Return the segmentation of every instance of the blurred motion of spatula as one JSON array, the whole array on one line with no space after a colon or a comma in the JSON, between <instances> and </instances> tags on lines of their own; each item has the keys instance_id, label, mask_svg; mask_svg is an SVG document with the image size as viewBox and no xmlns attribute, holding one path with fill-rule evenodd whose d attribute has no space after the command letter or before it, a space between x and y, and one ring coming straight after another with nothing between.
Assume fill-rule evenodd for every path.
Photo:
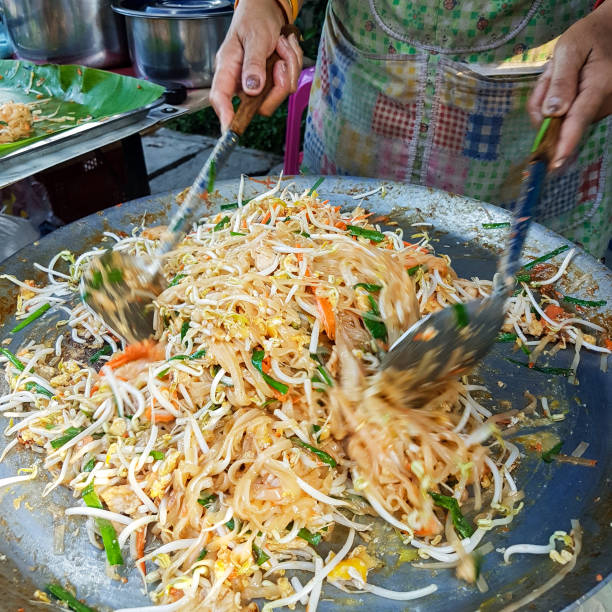
<instances>
[{"instance_id":1,"label":"blurred motion of spatula","mask_svg":"<svg viewBox=\"0 0 612 612\"><path fill-rule=\"evenodd\" d=\"M154 256L149 259L124 254L118 251L108 251L94 261L81 279L81 295L90 307L116 332L122 336L130 343L146 339L153 333L153 300L166 288L167 284L161 273L162 257L174 248L184 236L191 220L200 209L213 185L216 172L225 162L273 87L273 67L280 58L275 51L267 60L265 86L259 95L252 96L242 92L239 96L240 102L229 129L220 137L178 210L171 220ZM300 31L294 25L285 25L280 33L287 37L294 33L300 39Z\"/></svg>"},{"instance_id":2,"label":"blurred motion of spatula","mask_svg":"<svg viewBox=\"0 0 612 612\"><path fill-rule=\"evenodd\" d=\"M506 301L514 289L516 282L515 276L519 268L521 250L539 200L543 184L558 141L561 118L545 118L536 137L527 166L524 171L521 193L516 205L505 250L499 262L491 295L485 299L455 304L423 318L406 331L392 346L382 359L382 368L392 368L413 373L414 385L435 384L442 380L467 373L488 353L494 344L504 321Z\"/></svg>"}]
</instances>

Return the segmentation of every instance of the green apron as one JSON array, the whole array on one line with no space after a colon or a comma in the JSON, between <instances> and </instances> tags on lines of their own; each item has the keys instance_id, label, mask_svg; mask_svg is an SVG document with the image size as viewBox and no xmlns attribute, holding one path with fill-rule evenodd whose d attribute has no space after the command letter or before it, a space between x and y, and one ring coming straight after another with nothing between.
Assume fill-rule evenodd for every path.
<instances>
[{"instance_id":1,"label":"green apron","mask_svg":"<svg viewBox=\"0 0 612 612\"><path fill-rule=\"evenodd\" d=\"M509 170L526 158L535 134L525 110L527 99L552 50L557 37L575 21L589 13L592 1L516 0L486 2L477 0L452 0L413 2L406 0L331 0L328 9L309 106L304 147L304 165L310 172L388 178L442 189L511 208L516 193L504 184ZM602 255L611 236L612 198L612 173L608 162L612 121L608 118L592 126L565 168L547 180L537 220L582 246L596 256Z\"/></svg>"}]
</instances>

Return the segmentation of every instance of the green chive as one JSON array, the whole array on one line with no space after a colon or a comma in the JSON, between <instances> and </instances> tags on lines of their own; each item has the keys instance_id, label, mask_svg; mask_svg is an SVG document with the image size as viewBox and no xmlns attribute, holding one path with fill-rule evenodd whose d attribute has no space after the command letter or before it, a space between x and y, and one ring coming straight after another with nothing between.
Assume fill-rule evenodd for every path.
<instances>
[{"instance_id":1,"label":"green chive","mask_svg":"<svg viewBox=\"0 0 612 612\"><path fill-rule=\"evenodd\" d=\"M101 534L108 561L110 565L123 565L123 560L117 538L116 532L111 522L105 519L95 518L96 522ZM103 506L95 492L93 485L88 485L82 492L82 496L83 500L88 507L103 509Z\"/></svg>"},{"instance_id":2,"label":"green chive","mask_svg":"<svg viewBox=\"0 0 612 612\"><path fill-rule=\"evenodd\" d=\"M332 456L325 452L315 447L300 440L296 435L290 438L292 442L297 445L308 450L314 454L324 463L328 465L333 468L337 467L337 462Z\"/></svg>"},{"instance_id":3,"label":"green chive","mask_svg":"<svg viewBox=\"0 0 612 612\"><path fill-rule=\"evenodd\" d=\"M318 364L317 369L321 375L326 384L333 387L333 381L331 377L316 354L310 354L311 358Z\"/></svg>"},{"instance_id":4,"label":"green chive","mask_svg":"<svg viewBox=\"0 0 612 612\"><path fill-rule=\"evenodd\" d=\"M347 225L347 229L351 235L356 236L363 237L377 243L382 242L385 238L384 234L375 230L372 230L352 225Z\"/></svg>"},{"instance_id":5,"label":"green chive","mask_svg":"<svg viewBox=\"0 0 612 612\"><path fill-rule=\"evenodd\" d=\"M213 192L216 176L216 164L214 160L214 159L210 162L209 176L207 190L209 194Z\"/></svg>"},{"instance_id":6,"label":"green chive","mask_svg":"<svg viewBox=\"0 0 612 612\"><path fill-rule=\"evenodd\" d=\"M233 236L246 236L246 234L245 233L239 232L230 231L230 235Z\"/></svg>"},{"instance_id":7,"label":"green chive","mask_svg":"<svg viewBox=\"0 0 612 612\"><path fill-rule=\"evenodd\" d=\"M307 193L307 196L312 196L313 194L322 183L325 179L324 177L320 177L314 184Z\"/></svg>"},{"instance_id":8,"label":"green chive","mask_svg":"<svg viewBox=\"0 0 612 612\"><path fill-rule=\"evenodd\" d=\"M220 207L221 210L230 210L238 208L238 201L226 204L222 204Z\"/></svg>"},{"instance_id":9,"label":"green chive","mask_svg":"<svg viewBox=\"0 0 612 612\"><path fill-rule=\"evenodd\" d=\"M203 560L206 556L208 552L206 548L203 548L200 553L197 559L197 561L199 561Z\"/></svg>"},{"instance_id":10,"label":"green chive","mask_svg":"<svg viewBox=\"0 0 612 612\"><path fill-rule=\"evenodd\" d=\"M260 566L271 558L268 554L267 554L259 547L254 543L252 545L252 550L255 561L258 566Z\"/></svg>"},{"instance_id":11,"label":"green chive","mask_svg":"<svg viewBox=\"0 0 612 612\"><path fill-rule=\"evenodd\" d=\"M447 509L450 513L453 524L459 535L463 538L469 537L474 533L474 529L461 512L458 502L455 498L429 491L429 495L433 498L435 505Z\"/></svg>"},{"instance_id":12,"label":"green chive","mask_svg":"<svg viewBox=\"0 0 612 612\"><path fill-rule=\"evenodd\" d=\"M165 453L164 453L160 451L152 450L149 454L153 459L157 461L162 460L165 458Z\"/></svg>"},{"instance_id":13,"label":"green chive","mask_svg":"<svg viewBox=\"0 0 612 612\"><path fill-rule=\"evenodd\" d=\"M107 270L107 279L112 283L119 283L123 281L123 274L121 270L117 268L111 268Z\"/></svg>"},{"instance_id":14,"label":"green chive","mask_svg":"<svg viewBox=\"0 0 612 612\"><path fill-rule=\"evenodd\" d=\"M604 300L594 301L585 300L565 295L563 298L563 301L587 307L600 307L606 305L607 301Z\"/></svg>"},{"instance_id":15,"label":"green chive","mask_svg":"<svg viewBox=\"0 0 612 612\"><path fill-rule=\"evenodd\" d=\"M318 443L319 440L319 433L321 430L321 426L315 424L312 426L312 430L315 438Z\"/></svg>"},{"instance_id":16,"label":"green chive","mask_svg":"<svg viewBox=\"0 0 612 612\"><path fill-rule=\"evenodd\" d=\"M61 437L55 439L50 442L51 446L55 449L58 449L71 440L85 429L84 427L78 428L70 426L66 429Z\"/></svg>"},{"instance_id":17,"label":"green chive","mask_svg":"<svg viewBox=\"0 0 612 612\"><path fill-rule=\"evenodd\" d=\"M501 342L505 343L510 342L515 342L517 339L517 335L513 333L510 333L506 332L504 333L500 333L497 338L496 342Z\"/></svg>"},{"instance_id":18,"label":"green chive","mask_svg":"<svg viewBox=\"0 0 612 612\"><path fill-rule=\"evenodd\" d=\"M51 304L47 303L30 314L27 318L23 320L14 327L11 331L11 333L16 333L20 331L37 319L42 316L45 312L51 308Z\"/></svg>"},{"instance_id":19,"label":"green chive","mask_svg":"<svg viewBox=\"0 0 612 612\"><path fill-rule=\"evenodd\" d=\"M202 358L206 355L206 349L200 349L188 357L189 360L194 360Z\"/></svg>"},{"instance_id":20,"label":"green chive","mask_svg":"<svg viewBox=\"0 0 612 612\"><path fill-rule=\"evenodd\" d=\"M574 370L570 368L545 367L516 360L511 358L505 357L506 360L517 365L523 366L538 372L547 374L568 376L574 374Z\"/></svg>"},{"instance_id":21,"label":"green chive","mask_svg":"<svg viewBox=\"0 0 612 612\"><path fill-rule=\"evenodd\" d=\"M91 472L95 466L96 461L94 457L91 457L85 465L82 470L84 472Z\"/></svg>"},{"instance_id":22,"label":"green chive","mask_svg":"<svg viewBox=\"0 0 612 612\"><path fill-rule=\"evenodd\" d=\"M422 267L420 264L419 264L407 269L407 273L411 276L414 276L418 270Z\"/></svg>"},{"instance_id":23,"label":"green chive","mask_svg":"<svg viewBox=\"0 0 612 612\"><path fill-rule=\"evenodd\" d=\"M520 345L520 349L527 355L529 356L531 353L531 351L525 345L521 343Z\"/></svg>"},{"instance_id":24,"label":"green chive","mask_svg":"<svg viewBox=\"0 0 612 612\"><path fill-rule=\"evenodd\" d=\"M182 341L187 333L190 327L190 321L188 320L182 323L180 335Z\"/></svg>"},{"instance_id":25,"label":"green chive","mask_svg":"<svg viewBox=\"0 0 612 612\"><path fill-rule=\"evenodd\" d=\"M92 274L91 280L90 280L89 284L92 289L96 290L100 289L103 283L103 278L102 274L99 270L95 270Z\"/></svg>"},{"instance_id":26,"label":"green chive","mask_svg":"<svg viewBox=\"0 0 612 612\"><path fill-rule=\"evenodd\" d=\"M493 229L510 227L510 222L502 222L500 223L483 223L482 226L483 229Z\"/></svg>"},{"instance_id":27,"label":"green chive","mask_svg":"<svg viewBox=\"0 0 612 612\"><path fill-rule=\"evenodd\" d=\"M235 522L234 518L231 518L227 523L226 521L225 526L231 531L233 531L235 528Z\"/></svg>"},{"instance_id":28,"label":"green chive","mask_svg":"<svg viewBox=\"0 0 612 612\"><path fill-rule=\"evenodd\" d=\"M160 379L162 379L169 373L170 369L171 368L166 368L159 373L157 374L157 378Z\"/></svg>"},{"instance_id":29,"label":"green chive","mask_svg":"<svg viewBox=\"0 0 612 612\"><path fill-rule=\"evenodd\" d=\"M209 508L217 499L217 495L215 494L210 494L198 499L198 503L204 507Z\"/></svg>"},{"instance_id":30,"label":"green chive","mask_svg":"<svg viewBox=\"0 0 612 612\"><path fill-rule=\"evenodd\" d=\"M65 602L67 606L75 612L96 612L94 609L80 602L69 592L57 584L50 584L46 586L46 590L59 600Z\"/></svg>"},{"instance_id":31,"label":"green chive","mask_svg":"<svg viewBox=\"0 0 612 612\"><path fill-rule=\"evenodd\" d=\"M112 354L112 347L107 344L93 354L89 360L90 363L93 364L97 362L103 356Z\"/></svg>"},{"instance_id":32,"label":"green chive","mask_svg":"<svg viewBox=\"0 0 612 612\"><path fill-rule=\"evenodd\" d=\"M455 313L456 325L459 329L465 327L469 324L469 317L465 305L461 303L455 303L452 307Z\"/></svg>"},{"instance_id":33,"label":"green chive","mask_svg":"<svg viewBox=\"0 0 612 612\"><path fill-rule=\"evenodd\" d=\"M569 245L564 245L542 256L531 261L522 267L525 270L529 270L538 264L546 261L565 251L569 249Z\"/></svg>"},{"instance_id":34,"label":"green chive","mask_svg":"<svg viewBox=\"0 0 612 612\"><path fill-rule=\"evenodd\" d=\"M541 453L541 458L544 462L548 463L552 463L554 459L554 456L558 455L562 449L563 443L561 440L560 442L556 444L548 450Z\"/></svg>"},{"instance_id":35,"label":"green chive","mask_svg":"<svg viewBox=\"0 0 612 612\"><path fill-rule=\"evenodd\" d=\"M220 231L224 229L226 226L230 224L230 217L228 216L224 216L221 221L220 221L214 226L213 231L214 232Z\"/></svg>"},{"instance_id":36,"label":"green chive","mask_svg":"<svg viewBox=\"0 0 612 612\"><path fill-rule=\"evenodd\" d=\"M546 117L542 122L538 131L531 149L531 153L535 153L540 145L548 128L551 121L551 117Z\"/></svg>"},{"instance_id":37,"label":"green chive","mask_svg":"<svg viewBox=\"0 0 612 612\"><path fill-rule=\"evenodd\" d=\"M380 291L383 287L380 285L373 284L367 283L358 283L353 287L354 289L361 288L362 288L371 293L375 293Z\"/></svg>"},{"instance_id":38,"label":"green chive","mask_svg":"<svg viewBox=\"0 0 612 612\"><path fill-rule=\"evenodd\" d=\"M305 540L315 548L321 541L322 537L320 533L314 533L310 532L307 528L301 528L298 532L298 537Z\"/></svg>"},{"instance_id":39,"label":"green chive","mask_svg":"<svg viewBox=\"0 0 612 612\"><path fill-rule=\"evenodd\" d=\"M168 361L179 360L185 360L189 359L189 356L184 354L177 354L179 355L175 355L169 358Z\"/></svg>"},{"instance_id":40,"label":"green chive","mask_svg":"<svg viewBox=\"0 0 612 612\"><path fill-rule=\"evenodd\" d=\"M180 273L175 276L169 284L168 286L171 287L176 286L180 281L182 279L186 277L186 275Z\"/></svg>"},{"instance_id":41,"label":"green chive","mask_svg":"<svg viewBox=\"0 0 612 612\"><path fill-rule=\"evenodd\" d=\"M4 355L19 371L23 371L25 369L25 365L10 351L4 348L0 348L0 354Z\"/></svg>"},{"instance_id":42,"label":"green chive","mask_svg":"<svg viewBox=\"0 0 612 612\"><path fill-rule=\"evenodd\" d=\"M368 294L368 300L371 306L371 310L363 314L362 316L365 326L374 338L386 342L388 338L388 335L385 323L380 320L380 311L376 302L372 295Z\"/></svg>"},{"instance_id":43,"label":"green chive","mask_svg":"<svg viewBox=\"0 0 612 612\"><path fill-rule=\"evenodd\" d=\"M527 282L527 283L531 281L531 275L529 274L517 274L516 277L515 276L517 282Z\"/></svg>"},{"instance_id":44,"label":"green chive","mask_svg":"<svg viewBox=\"0 0 612 612\"><path fill-rule=\"evenodd\" d=\"M38 384L32 381L25 384L25 389L29 391L33 391L41 395L44 395L50 398L52 398L54 394L52 392Z\"/></svg>"},{"instance_id":45,"label":"green chive","mask_svg":"<svg viewBox=\"0 0 612 612\"><path fill-rule=\"evenodd\" d=\"M263 372L263 360L265 357L265 353L263 350L253 351L251 362L260 373L267 384L283 395L284 395L288 392L289 388L288 386L281 382L276 380Z\"/></svg>"}]
</instances>

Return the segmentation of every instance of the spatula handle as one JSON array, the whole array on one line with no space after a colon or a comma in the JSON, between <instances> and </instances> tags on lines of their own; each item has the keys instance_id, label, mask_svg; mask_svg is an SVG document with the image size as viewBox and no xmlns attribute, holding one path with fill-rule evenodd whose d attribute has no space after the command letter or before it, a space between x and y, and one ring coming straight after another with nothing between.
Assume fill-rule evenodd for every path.
<instances>
[{"instance_id":1,"label":"spatula handle","mask_svg":"<svg viewBox=\"0 0 612 612\"><path fill-rule=\"evenodd\" d=\"M266 62L266 78L264 86L262 90L259 94L253 96L243 92L239 93L240 103L229 129L241 136L245 131L266 98L274 86L273 77L273 70L276 63L281 59L275 50ZM298 28L291 23L282 27L281 34L287 38L294 33L299 40L301 34Z\"/></svg>"}]
</instances>

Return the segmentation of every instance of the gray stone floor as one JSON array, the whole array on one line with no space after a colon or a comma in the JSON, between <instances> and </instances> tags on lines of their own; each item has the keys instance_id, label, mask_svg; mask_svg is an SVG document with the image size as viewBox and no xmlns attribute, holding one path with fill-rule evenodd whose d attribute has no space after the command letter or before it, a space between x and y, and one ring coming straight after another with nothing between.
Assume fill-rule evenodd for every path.
<instances>
[{"instance_id":1,"label":"gray stone floor","mask_svg":"<svg viewBox=\"0 0 612 612\"><path fill-rule=\"evenodd\" d=\"M166 128L162 128L152 134L143 137L143 148L152 194L188 187L194 180L216 143L214 138L177 132ZM254 176L267 174L282 163L282 158L276 155L256 150L238 147L218 173L219 179L238 178L241 173Z\"/></svg>"}]
</instances>

